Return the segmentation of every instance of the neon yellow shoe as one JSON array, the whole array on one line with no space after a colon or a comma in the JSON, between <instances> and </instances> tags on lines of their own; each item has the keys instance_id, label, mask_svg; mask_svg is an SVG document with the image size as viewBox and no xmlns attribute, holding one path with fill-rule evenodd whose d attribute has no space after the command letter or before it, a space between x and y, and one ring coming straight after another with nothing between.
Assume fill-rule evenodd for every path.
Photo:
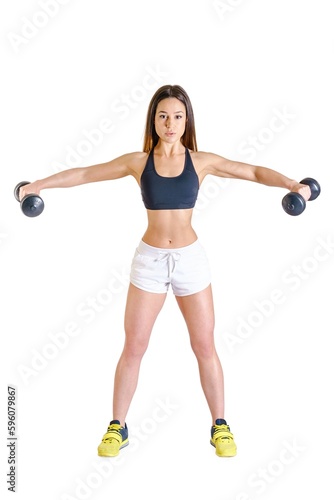
<instances>
[{"instance_id":1,"label":"neon yellow shoe","mask_svg":"<svg viewBox=\"0 0 334 500\"><path fill-rule=\"evenodd\" d=\"M226 423L225 419L217 419L211 429L211 436L210 443L215 447L216 451L216 455L220 457L231 457L235 456L237 452L237 448L234 439L233 435L230 431L230 427Z\"/></svg>"},{"instance_id":2,"label":"neon yellow shoe","mask_svg":"<svg viewBox=\"0 0 334 500\"><path fill-rule=\"evenodd\" d=\"M113 420L108 427L107 433L103 436L102 441L98 448L98 455L102 457L113 457L118 455L120 450L129 444L128 435L128 431L127 426L123 427L120 424L119 420Z\"/></svg>"}]
</instances>

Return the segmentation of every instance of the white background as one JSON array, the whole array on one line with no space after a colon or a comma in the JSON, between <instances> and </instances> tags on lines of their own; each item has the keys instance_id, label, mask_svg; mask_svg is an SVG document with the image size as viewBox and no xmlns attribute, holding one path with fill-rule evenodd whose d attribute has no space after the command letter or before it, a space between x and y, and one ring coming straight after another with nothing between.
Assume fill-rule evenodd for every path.
<instances>
[{"instance_id":1,"label":"white background","mask_svg":"<svg viewBox=\"0 0 334 500\"><path fill-rule=\"evenodd\" d=\"M330 0L252 0L236 1L190 0L110 2L106 0L49 2L20 0L1 6L1 214L0 218L1 306L1 491L7 493L7 384L17 386L17 499L58 500L121 498L209 498L219 500L275 499L333 494L331 463L333 412L331 403L333 373L331 349L333 293L334 232L332 220L333 150L333 35ZM114 369L122 348L127 275L133 252L145 229L146 217L138 186L132 178L62 190L44 190L45 212L33 220L24 216L13 196L13 188L21 179L30 181L51 175L60 164L68 169L69 151L79 151L86 134L107 118L114 128L77 158L77 166L89 166L141 148L147 107L154 90L167 83L182 85L190 95L195 113L199 148L234 159L271 167L297 180L309 175L320 180L322 194L300 217L289 217L280 207L284 191L245 182L206 178L192 222L211 262L216 313L216 339L226 378L226 416L239 448L237 458L219 460L209 443L211 419L200 386L195 359L189 347L186 328L171 293L159 318L143 363L138 389L127 419L132 443L116 461L97 458L97 447L110 420ZM260 147L250 156L244 148L252 136ZM285 116L278 130L269 131L277 112Z\"/></svg>"}]
</instances>

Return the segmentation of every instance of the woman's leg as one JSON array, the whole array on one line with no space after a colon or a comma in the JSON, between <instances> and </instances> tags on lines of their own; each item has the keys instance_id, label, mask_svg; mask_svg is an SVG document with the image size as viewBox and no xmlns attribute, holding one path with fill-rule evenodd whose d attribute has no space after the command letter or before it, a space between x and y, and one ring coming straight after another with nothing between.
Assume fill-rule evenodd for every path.
<instances>
[{"instance_id":1,"label":"woman's leg","mask_svg":"<svg viewBox=\"0 0 334 500\"><path fill-rule=\"evenodd\" d=\"M224 419L224 380L222 367L214 345L214 310L211 285L202 291L185 297L175 297L186 322L190 337L191 346L197 359L198 363L201 383L212 417L213 425L217 419Z\"/></svg>"},{"instance_id":2,"label":"woman's leg","mask_svg":"<svg viewBox=\"0 0 334 500\"><path fill-rule=\"evenodd\" d=\"M142 358L147 348L154 323L166 299L166 293L161 294L146 292L136 287L130 283L128 292L124 323L125 329L125 344L115 372L113 404L113 419L118 419L123 427L125 424L125 419L132 399L137 386L139 371Z\"/></svg>"}]
</instances>

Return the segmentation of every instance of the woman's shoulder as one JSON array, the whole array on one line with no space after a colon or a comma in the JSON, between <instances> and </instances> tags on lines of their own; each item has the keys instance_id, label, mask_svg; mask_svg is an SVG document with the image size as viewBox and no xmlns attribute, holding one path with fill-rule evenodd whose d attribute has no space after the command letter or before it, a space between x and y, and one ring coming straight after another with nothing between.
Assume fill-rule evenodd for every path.
<instances>
[{"instance_id":1,"label":"woman's shoulder","mask_svg":"<svg viewBox=\"0 0 334 500\"><path fill-rule=\"evenodd\" d=\"M225 165L226 160L219 155L211 152L199 151L190 151L191 157L195 168L200 179L201 182L207 174L216 174L217 168L220 168L223 163Z\"/></svg>"},{"instance_id":2,"label":"woman's shoulder","mask_svg":"<svg viewBox=\"0 0 334 500\"><path fill-rule=\"evenodd\" d=\"M140 170L147 160L149 155L148 153L140 151L136 151L138 152L133 152L127 153L121 156L122 160L131 168L135 170L139 169Z\"/></svg>"},{"instance_id":3,"label":"woman's shoulder","mask_svg":"<svg viewBox=\"0 0 334 500\"><path fill-rule=\"evenodd\" d=\"M217 156L213 153L202 151L195 151L189 150L192 160L199 170L203 169Z\"/></svg>"},{"instance_id":4,"label":"woman's shoulder","mask_svg":"<svg viewBox=\"0 0 334 500\"><path fill-rule=\"evenodd\" d=\"M199 160L203 160L204 161L208 159L209 158L216 156L216 154L211 152L201 151L192 151L190 148L189 151L193 157Z\"/></svg>"},{"instance_id":5,"label":"woman's shoulder","mask_svg":"<svg viewBox=\"0 0 334 500\"><path fill-rule=\"evenodd\" d=\"M141 161L145 159L147 159L149 154L147 152L137 151L136 152L132 152L124 154L123 157L129 159L127 160L135 162L137 161Z\"/></svg>"},{"instance_id":6,"label":"woman's shoulder","mask_svg":"<svg viewBox=\"0 0 334 500\"><path fill-rule=\"evenodd\" d=\"M139 181L142 171L144 170L149 154L141 151L126 153L118 157L115 161L116 161L124 166L129 174L133 175Z\"/></svg>"}]
</instances>

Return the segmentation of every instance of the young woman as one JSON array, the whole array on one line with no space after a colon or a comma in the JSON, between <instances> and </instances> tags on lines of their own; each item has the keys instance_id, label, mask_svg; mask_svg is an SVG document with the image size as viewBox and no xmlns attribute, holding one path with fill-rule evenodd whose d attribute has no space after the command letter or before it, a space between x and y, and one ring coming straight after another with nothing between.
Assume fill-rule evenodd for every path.
<instances>
[{"instance_id":1,"label":"young woman","mask_svg":"<svg viewBox=\"0 0 334 500\"><path fill-rule=\"evenodd\" d=\"M70 169L21 187L20 198L31 193L39 194L42 189L68 187L132 175L140 186L144 204L147 210L148 225L133 258L125 314L125 344L115 372L113 403L113 418L98 448L99 456L117 456L120 449L129 444L128 431L125 421L137 384L141 360L147 348L154 323L165 301L167 292L170 284L187 326L193 351L197 359L201 383L212 418L210 442L215 448L218 456L233 456L237 453L233 435L224 417L224 383L222 367L214 345L214 310L210 279L210 272L205 253L191 224L192 214L199 188L206 175L243 179L298 192L307 200L310 196L310 188L271 169L229 160L215 154L198 151L192 105L186 92L179 86L165 85L156 91L149 105L144 142L144 151L126 154L106 163L80 168Z\"/></svg>"}]
</instances>

